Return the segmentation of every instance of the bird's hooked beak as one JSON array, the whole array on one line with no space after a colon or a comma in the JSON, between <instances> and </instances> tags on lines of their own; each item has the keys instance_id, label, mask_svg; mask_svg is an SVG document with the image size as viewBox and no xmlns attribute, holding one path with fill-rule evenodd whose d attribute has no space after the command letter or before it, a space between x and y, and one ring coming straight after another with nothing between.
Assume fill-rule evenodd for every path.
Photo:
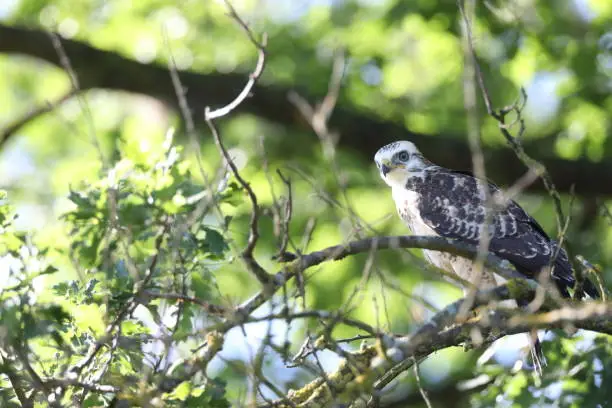
<instances>
[{"instance_id":1,"label":"bird's hooked beak","mask_svg":"<svg viewBox=\"0 0 612 408\"><path fill-rule=\"evenodd\" d=\"M383 177L387 175L392 169L393 167L391 163L387 160L382 160L379 164L379 169Z\"/></svg>"}]
</instances>

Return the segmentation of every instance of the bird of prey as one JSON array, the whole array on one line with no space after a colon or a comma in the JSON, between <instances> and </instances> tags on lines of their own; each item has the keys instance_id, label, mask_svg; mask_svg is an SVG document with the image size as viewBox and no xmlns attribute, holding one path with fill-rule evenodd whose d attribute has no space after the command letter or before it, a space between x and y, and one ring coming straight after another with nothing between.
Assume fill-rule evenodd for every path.
<instances>
[{"instance_id":1,"label":"bird of prey","mask_svg":"<svg viewBox=\"0 0 612 408\"><path fill-rule=\"evenodd\" d=\"M454 239L477 246L484 231L486 208L486 187L492 197L501 190L494 184L478 179L468 172L460 172L437 166L425 158L412 142L398 141L380 148L374 158L382 178L391 189L399 215L415 235L431 235ZM547 266L552 265L551 279L563 297L570 297L569 289L576 285L573 270L565 251L547 235L537 221L527 214L516 202L509 200L503 208L493 209L488 225L489 251L512 264L517 271L528 278L537 279L540 272ZM443 252L424 250L425 258L435 266L452 273L469 282L478 283L480 288L490 288L502 283L503 279L486 270L476 275L476 270L472 261ZM542 360L540 345L536 335L532 355L536 369L541 368ZM584 281L584 291L593 298L600 297L596 288L589 280Z\"/></svg>"}]
</instances>

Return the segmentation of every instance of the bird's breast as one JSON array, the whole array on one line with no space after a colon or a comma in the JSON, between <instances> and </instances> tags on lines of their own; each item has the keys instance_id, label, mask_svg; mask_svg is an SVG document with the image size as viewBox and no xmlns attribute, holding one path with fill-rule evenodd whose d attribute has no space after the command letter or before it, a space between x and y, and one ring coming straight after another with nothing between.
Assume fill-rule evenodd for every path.
<instances>
[{"instance_id":1,"label":"bird's breast","mask_svg":"<svg viewBox=\"0 0 612 408\"><path fill-rule=\"evenodd\" d=\"M419 194L414 191L402 188L394 188L392 193L396 206L399 215L415 235L439 235L422 220L419 209L419 202L420 198Z\"/></svg>"}]
</instances>

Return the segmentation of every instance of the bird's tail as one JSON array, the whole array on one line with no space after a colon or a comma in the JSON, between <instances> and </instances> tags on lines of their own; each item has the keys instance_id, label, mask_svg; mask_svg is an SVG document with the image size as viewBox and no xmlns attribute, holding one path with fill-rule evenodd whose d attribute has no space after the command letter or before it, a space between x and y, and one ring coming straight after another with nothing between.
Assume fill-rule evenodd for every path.
<instances>
[{"instance_id":1,"label":"bird's tail","mask_svg":"<svg viewBox=\"0 0 612 408\"><path fill-rule=\"evenodd\" d=\"M529 341L530 353L532 367L534 371L538 377L542 377L543 373L543 368L547 365L546 360L544 356L542 347L541 343L539 339L537 330L533 330L527 333ZM518 301L517 304L521 307L526 307L528 303L527 301Z\"/></svg>"},{"instance_id":2,"label":"bird's tail","mask_svg":"<svg viewBox=\"0 0 612 408\"><path fill-rule=\"evenodd\" d=\"M534 370L538 377L542 377L543 373L543 367L547 366L546 360L543 354L542 346L537 334L537 331L534 331L528 334L530 341L530 353L532 365Z\"/></svg>"}]
</instances>

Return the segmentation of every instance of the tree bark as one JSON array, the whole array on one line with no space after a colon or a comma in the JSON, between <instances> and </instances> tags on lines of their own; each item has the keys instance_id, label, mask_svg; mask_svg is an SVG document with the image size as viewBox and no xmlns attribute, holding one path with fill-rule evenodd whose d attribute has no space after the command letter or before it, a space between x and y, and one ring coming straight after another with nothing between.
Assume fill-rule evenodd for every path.
<instances>
[{"instance_id":1,"label":"tree bark","mask_svg":"<svg viewBox=\"0 0 612 408\"><path fill-rule=\"evenodd\" d=\"M370 160L378 148L387 143L400 139L412 140L430 160L443 166L461 170L472 169L471 154L465 139L459 135L424 134L411 131L399 124L382 120L345 104L341 104L335 110L329 126L341 133L339 147L359 152L365 160ZM164 102L177 110L178 103L168 67L157 64L143 64L110 51L100 50L80 41L61 39L62 44L79 81L81 90L100 88L148 95ZM539 155L530 151L528 143L525 150L547 167L559 192L569 192L574 185L576 193L585 196L612 195L612 161L593 162L583 159L573 161ZM248 78L246 74L231 73L225 74L179 71L180 79L187 91L186 98L196 120L203 121L203 108L208 106L214 107L229 102L242 89ZM254 87L253 94L237 111L251 114L286 127L306 129L306 124L296 109L288 100L287 96L291 89L280 85L259 83ZM62 68L58 55L52 44L49 34L45 30L11 26L0 24L0 53L25 55L42 60ZM502 185L510 185L527 170L510 148L490 148L485 151L487 173L492 180ZM538 182L528 188L533 191L544 191L543 185ZM302 96L313 101L313 96L300 92Z\"/></svg>"}]
</instances>

